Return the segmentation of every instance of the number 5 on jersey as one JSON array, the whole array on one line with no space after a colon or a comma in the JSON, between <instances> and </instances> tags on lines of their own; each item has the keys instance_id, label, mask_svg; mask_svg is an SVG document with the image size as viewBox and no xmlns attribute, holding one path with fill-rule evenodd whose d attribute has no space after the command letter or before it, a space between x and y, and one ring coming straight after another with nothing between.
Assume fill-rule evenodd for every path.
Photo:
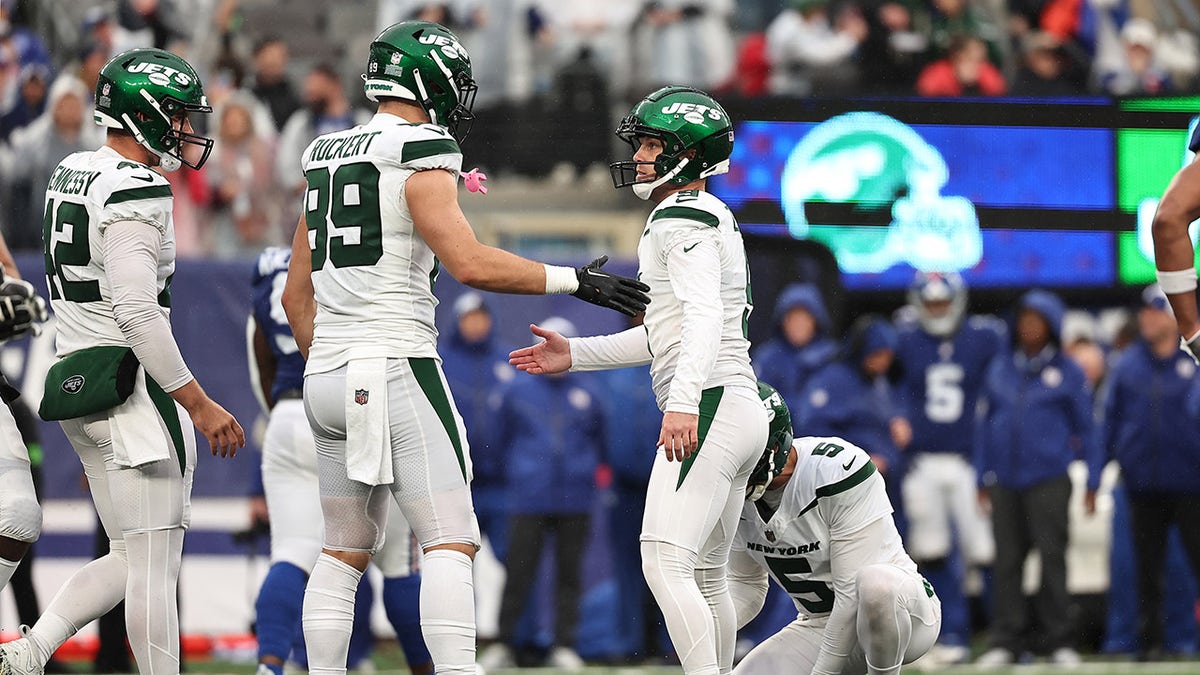
<instances>
[{"instance_id":1,"label":"number 5 on jersey","mask_svg":"<svg viewBox=\"0 0 1200 675\"><path fill-rule=\"evenodd\" d=\"M306 173L305 220L312 257L312 271L322 270L327 260L336 268L375 265L382 256L382 224L379 205L379 169L369 161L342 165L332 172L327 168L312 169Z\"/></svg>"}]
</instances>

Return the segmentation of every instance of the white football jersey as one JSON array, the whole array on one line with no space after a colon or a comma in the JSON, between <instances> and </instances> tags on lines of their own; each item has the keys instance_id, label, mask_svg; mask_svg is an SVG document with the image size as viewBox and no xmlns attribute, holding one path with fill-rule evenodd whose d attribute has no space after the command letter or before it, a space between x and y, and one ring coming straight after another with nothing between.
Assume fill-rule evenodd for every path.
<instances>
[{"instance_id":1,"label":"white football jersey","mask_svg":"<svg viewBox=\"0 0 1200 675\"><path fill-rule=\"evenodd\" d=\"M57 317L56 351L60 357L93 346L124 346L128 343L114 319L102 240L107 226L115 222L132 220L147 223L158 229L161 235L158 261L157 286L160 310L169 319L170 299L169 287L175 264L175 239L172 216L173 200L171 187L164 177L146 165L129 160L107 146L95 151L73 153L63 159L52 175L46 191L43 229L47 280L51 304Z\"/></svg>"},{"instance_id":2,"label":"white football jersey","mask_svg":"<svg viewBox=\"0 0 1200 675\"><path fill-rule=\"evenodd\" d=\"M694 413L703 389L729 385L756 387L756 379L750 364L747 322L752 306L749 272L740 231L730 209L715 196L700 190L684 190L665 198L650 214L638 247L639 279L650 286L650 300L644 321L652 357L651 372L654 392L660 409ZM719 331L695 330L684 323L685 304L691 321L704 316L719 324Z\"/></svg>"},{"instance_id":3,"label":"white football jersey","mask_svg":"<svg viewBox=\"0 0 1200 675\"><path fill-rule=\"evenodd\" d=\"M784 488L780 507L765 523L755 503L747 500L742 512L733 548L746 550L793 599L799 612L810 617L825 617L833 608L835 595L830 565L831 538L845 540L867 525L893 513L883 479L865 451L839 438L804 437L795 439L792 445L798 455L794 473ZM877 559L866 564L887 563L915 573L917 568L904 549L899 535L893 526L887 540L877 542Z\"/></svg>"},{"instance_id":4,"label":"white football jersey","mask_svg":"<svg viewBox=\"0 0 1200 675\"><path fill-rule=\"evenodd\" d=\"M429 124L412 124L397 116L380 113L364 125L318 137L305 150L302 160L307 186L304 208L312 259L312 279L317 305L313 340L305 373L319 373L334 370L352 359L426 357L436 358L435 297L432 290L439 266L433 252L415 231L404 193L406 179L418 170L443 169L457 176L463 159L457 144L444 128Z\"/></svg>"}]
</instances>

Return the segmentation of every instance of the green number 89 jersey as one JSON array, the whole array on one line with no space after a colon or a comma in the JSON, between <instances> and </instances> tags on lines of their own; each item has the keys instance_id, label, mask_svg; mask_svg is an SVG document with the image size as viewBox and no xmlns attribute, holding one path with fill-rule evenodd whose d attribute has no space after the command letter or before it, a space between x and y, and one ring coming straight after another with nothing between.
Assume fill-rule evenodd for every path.
<instances>
[{"instance_id":1,"label":"green number 89 jersey","mask_svg":"<svg viewBox=\"0 0 1200 675\"><path fill-rule=\"evenodd\" d=\"M365 125L321 136L306 148L302 161L307 184L303 208L312 260L312 278L317 304L314 333L306 373L320 373L337 369L352 359L425 357L437 358L434 313L437 302L432 289L439 265L431 249L415 231L404 193L405 180L419 170L442 169L458 175L463 158L455 141L443 128L428 124L412 124L394 115L380 113Z\"/></svg>"}]
</instances>

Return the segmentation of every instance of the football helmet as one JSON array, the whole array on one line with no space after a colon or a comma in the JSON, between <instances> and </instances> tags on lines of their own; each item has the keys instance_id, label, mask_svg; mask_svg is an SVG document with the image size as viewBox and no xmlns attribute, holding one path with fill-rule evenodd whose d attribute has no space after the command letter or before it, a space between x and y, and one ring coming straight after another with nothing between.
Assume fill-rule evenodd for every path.
<instances>
[{"instance_id":1,"label":"football helmet","mask_svg":"<svg viewBox=\"0 0 1200 675\"><path fill-rule=\"evenodd\" d=\"M666 183L682 185L710 176L725 173L729 170L729 159L733 146L733 131L729 116L715 100L703 92L689 87L669 86L653 92L636 105L620 123L614 133L638 152L642 136L659 139L664 147L662 153L652 162L629 160L615 162L609 165L615 188L631 186L639 198L648 199L653 189ZM654 181L639 181L637 171L640 165L653 166L656 176Z\"/></svg>"},{"instance_id":2,"label":"football helmet","mask_svg":"<svg viewBox=\"0 0 1200 675\"><path fill-rule=\"evenodd\" d=\"M416 103L426 112L432 123L445 127L461 143L468 135L473 118L472 109L477 91L468 53L454 33L440 24L424 21L403 21L383 30L370 45L367 72L363 75L365 96L376 103L381 98L396 98Z\"/></svg>"},{"instance_id":3,"label":"football helmet","mask_svg":"<svg viewBox=\"0 0 1200 675\"><path fill-rule=\"evenodd\" d=\"M762 455L748 479L746 498L755 501L761 498L772 481L782 470L788 459L793 444L793 432L790 412L782 397L775 388L764 382L758 381L759 396L768 413L769 425L768 441Z\"/></svg>"},{"instance_id":4,"label":"football helmet","mask_svg":"<svg viewBox=\"0 0 1200 675\"><path fill-rule=\"evenodd\" d=\"M160 167L165 171L175 171L183 164L197 170L205 163L213 147L213 139L178 128L181 116L193 113L207 114L212 112L196 72L186 60L167 51L151 48L128 50L114 57L100 70L95 97L94 119L98 125L128 132L144 147L160 159ZM184 151L187 144L202 147L201 159L193 163L186 158Z\"/></svg>"},{"instance_id":5,"label":"football helmet","mask_svg":"<svg viewBox=\"0 0 1200 675\"><path fill-rule=\"evenodd\" d=\"M967 300L967 289L960 275L956 273L941 273L917 272L908 292L908 301L916 309L918 322L926 332L935 337L946 337L954 333L959 327L966 312ZM932 312L928 306L932 303L947 303L945 311Z\"/></svg>"}]
</instances>

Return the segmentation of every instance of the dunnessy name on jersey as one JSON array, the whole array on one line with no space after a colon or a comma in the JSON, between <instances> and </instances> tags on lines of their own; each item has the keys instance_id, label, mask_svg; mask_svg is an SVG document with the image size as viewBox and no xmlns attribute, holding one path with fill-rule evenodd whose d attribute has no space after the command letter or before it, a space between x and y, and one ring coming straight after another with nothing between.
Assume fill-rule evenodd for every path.
<instances>
[{"instance_id":1,"label":"dunnessy name on jersey","mask_svg":"<svg viewBox=\"0 0 1200 675\"><path fill-rule=\"evenodd\" d=\"M92 184L100 175L100 171L86 171L70 169L60 164L53 174L48 185L48 190L71 195L84 194L89 190Z\"/></svg>"}]
</instances>

